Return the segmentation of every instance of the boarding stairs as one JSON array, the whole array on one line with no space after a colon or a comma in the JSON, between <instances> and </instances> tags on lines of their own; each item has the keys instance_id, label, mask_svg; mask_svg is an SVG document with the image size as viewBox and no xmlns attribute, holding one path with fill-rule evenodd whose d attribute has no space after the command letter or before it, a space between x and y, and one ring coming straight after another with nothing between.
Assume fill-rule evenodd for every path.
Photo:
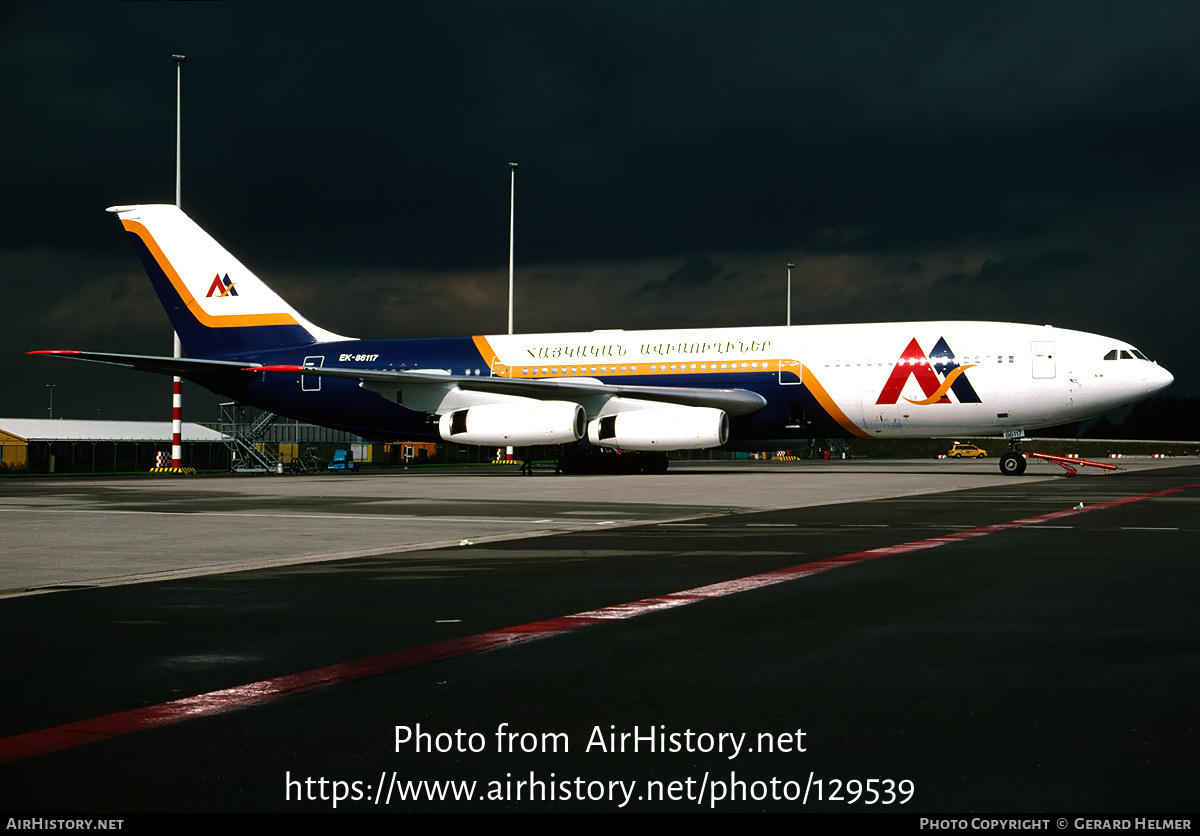
<instances>
[{"instance_id":1,"label":"boarding stairs","mask_svg":"<svg viewBox=\"0 0 1200 836\"><path fill-rule=\"evenodd\" d=\"M239 473L254 473L279 472L280 462L277 446L274 452L269 454L267 446L262 443L262 439L278 418L277 414L263 411L254 416L244 404L235 402L221 403L221 429L225 438L225 443L231 454L231 471Z\"/></svg>"},{"instance_id":2,"label":"boarding stairs","mask_svg":"<svg viewBox=\"0 0 1200 836\"><path fill-rule=\"evenodd\" d=\"M827 442L830 453L830 458L851 458L852 454L849 440L844 438L829 438Z\"/></svg>"}]
</instances>

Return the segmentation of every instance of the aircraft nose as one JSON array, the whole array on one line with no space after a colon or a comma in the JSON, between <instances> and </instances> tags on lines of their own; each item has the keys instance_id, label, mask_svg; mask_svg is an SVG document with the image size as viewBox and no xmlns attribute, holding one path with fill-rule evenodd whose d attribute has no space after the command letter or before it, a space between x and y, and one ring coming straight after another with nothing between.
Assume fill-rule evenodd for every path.
<instances>
[{"instance_id":1,"label":"aircraft nose","mask_svg":"<svg viewBox=\"0 0 1200 836\"><path fill-rule=\"evenodd\" d=\"M1163 390L1170 386L1174 381L1173 375L1167 370L1160 366L1155 366L1152 372L1146 377L1150 392L1158 392Z\"/></svg>"}]
</instances>

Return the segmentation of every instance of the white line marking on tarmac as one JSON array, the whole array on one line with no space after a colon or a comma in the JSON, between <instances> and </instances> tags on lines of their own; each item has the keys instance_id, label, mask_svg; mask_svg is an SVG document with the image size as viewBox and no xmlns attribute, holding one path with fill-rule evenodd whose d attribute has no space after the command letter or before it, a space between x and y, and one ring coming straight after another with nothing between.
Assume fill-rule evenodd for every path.
<instances>
[{"instance_id":1,"label":"white line marking on tarmac","mask_svg":"<svg viewBox=\"0 0 1200 836\"><path fill-rule=\"evenodd\" d=\"M551 519L536 520L531 518L504 516L489 517L392 515L376 514L309 514L242 512L221 512L207 511L191 512L144 510L37 508L0 508L0 512L58 514L154 515L161 516L259 518L334 520L417 522L476 522L518 524L549 523L556 522ZM566 523L574 523L569 520L562 520Z\"/></svg>"}]
</instances>

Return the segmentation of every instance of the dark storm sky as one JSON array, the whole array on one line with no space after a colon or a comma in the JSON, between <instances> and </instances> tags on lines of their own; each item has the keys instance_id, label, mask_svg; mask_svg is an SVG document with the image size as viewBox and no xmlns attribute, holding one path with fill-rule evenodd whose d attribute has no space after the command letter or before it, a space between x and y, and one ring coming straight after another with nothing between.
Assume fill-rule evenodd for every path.
<instances>
[{"instance_id":1,"label":"dark storm sky","mask_svg":"<svg viewBox=\"0 0 1200 836\"><path fill-rule=\"evenodd\" d=\"M517 160L517 330L525 331L783 323L785 261L794 259L794 323L960 318L1044 322L1126 338L1176 373L1175 395L1200 395L1192 332L1200 295L1200 2L1117 3L509 2L310 3L18 2L0 5L5 223L0 230L0 270L8 290L3 343L10 361L0 416L45 416L49 383L54 383L56 415L167 418L169 381L136 373L22 356L29 349L59 347L169 354L170 328L108 205L174 200L174 52L190 56L184 71L183 208L313 321L341 334L387 337L503 332L506 327L509 164ZM212 400L193 392L189 420L215 420Z\"/></svg>"}]
</instances>

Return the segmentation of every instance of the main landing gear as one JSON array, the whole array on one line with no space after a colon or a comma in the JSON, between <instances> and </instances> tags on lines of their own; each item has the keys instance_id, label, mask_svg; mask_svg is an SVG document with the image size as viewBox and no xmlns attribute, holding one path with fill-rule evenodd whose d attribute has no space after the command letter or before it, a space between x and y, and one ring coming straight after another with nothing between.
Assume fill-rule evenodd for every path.
<instances>
[{"instance_id":1,"label":"main landing gear","mask_svg":"<svg viewBox=\"0 0 1200 836\"><path fill-rule=\"evenodd\" d=\"M559 460L560 473L567 475L604 474L634 474L638 473L657 474L666 473L669 463L666 453L635 452L629 451L616 452L591 448L588 452L573 452L562 456Z\"/></svg>"}]
</instances>

